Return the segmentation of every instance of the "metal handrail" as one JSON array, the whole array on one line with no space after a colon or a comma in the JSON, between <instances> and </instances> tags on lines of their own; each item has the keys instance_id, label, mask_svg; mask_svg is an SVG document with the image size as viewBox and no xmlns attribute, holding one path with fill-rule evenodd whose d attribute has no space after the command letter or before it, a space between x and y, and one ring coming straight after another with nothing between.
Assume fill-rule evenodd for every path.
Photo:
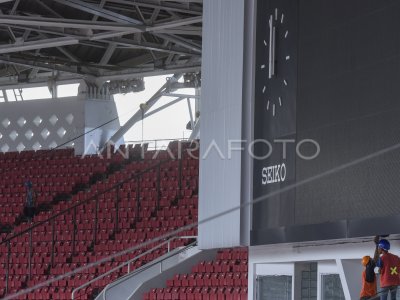
<instances>
[{"instance_id":1,"label":"metal handrail","mask_svg":"<svg viewBox=\"0 0 400 300\"><path fill-rule=\"evenodd\" d=\"M158 150L157 143L164 142L178 141L180 142L184 141L186 142L193 141L189 138L178 138L174 139L159 139L145 140L129 141L125 141L124 144L126 145L145 144L149 144L154 143L154 147L148 147L152 150ZM162 149L163 145L159 148Z\"/></svg>"},{"instance_id":2,"label":"metal handrail","mask_svg":"<svg viewBox=\"0 0 400 300\"><path fill-rule=\"evenodd\" d=\"M133 179L139 178L146 173L166 163L175 160L171 159L169 160L165 160L160 162L155 165L145 169L141 172L134 174L127 178L117 183L111 187L103 191L97 193L90 198L79 202L75 204L64 210L63 210L56 214L43 221L38 222L26 229L13 235L10 237L0 242L0 246L8 242L13 240L15 238L25 234L32 230L53 220L60 216L65 214L78 207L91 201L96 200L97 197L111 191L125 183Z\"/></svg>"},{"instance_id":3,"label":"metal handrail","mask_svg":"<svg viewBox=\"0 0 400 300\"><path fill-rule=\"evenodd\" d=\"M119 278L118 282L114 281L115 282L110 283L104 288L103 293L103 300L106 300L105 296L108 289L123 281L125 281L128 279L128 275L131 274L136 275L141 273L158 264L161 264L160 269L160 274L162 271L162 263L167 259L174 255L181 253L197 245L198 241L196 235L192 237L197 239L193 242L186 246L179 249L175 249L171 251L168 251L169 255L160 259L156 259L152 262L146 265L145 266L125 275L123 277ZM173 237L172 239L169 240L173 240ZM185 237L180 237L183 238ZM189 238L191 237L186 237Z\"/></svg>"},{"instance_id":4,"label":"metal handrail","mask_svg":"<svg viewBox=\"0 0 400 300\"><path fill-rule=\"evenodd\" d=\"M170 244L173 240L178 239L196 239L196 241L190 244L176 252L179 253L185 250L190 247L193 247L197 242L197 236L175 236L163 242L144 252L125 262L96 277L76 288L72 291L71 298L73 300L75 299L75 294L80 290L88 286L106 276L122 268L128 264L127 274L130 274L130 266L133 262L146 255L158 249L167 244L167 253L171 252L170 248ZM158 260L150 265L143 269L137 270L134 272L140 273L152 266L165 260L171 256L162 258L162 260ZM104 289L104 293L109 287L114 283L109 283Z\"/></svg>"},{"instance_id":5,"label":"metal handrail","mask_svg":"<svg viewBox=\"0 0 400 300\"><path fill-rule=\"evenodd\" d=\"M88 199L81 201L58 213L53 215L49 218L43 221L38 222L26 229L14 234L11 236L0 242L0 246L3 245L7 245L8 248L6 269L6 293L8 293L9 267L10 269L11 250L10 252L11 241L23 235L28 233L32 235L33 230L38 227L47 224L54 224L56 219L57 218L70 212L74 210L74 216L75 216L77 208L92 201L96 201L96 215L99 208L98 209L99 196L100 196L115 189L117 189L125 183L135 179L138 183L142 176L148 172L157 168L169 162L174 161L179 161L179 168L183 167L182 166L182 158L178 159L169 159L161 161L154 165L145 169L138 173L133 174L127 178L115 184L111 187L97 193ZM73 244L73 249L75 246L76 222L76 217L74 217ZM54 250L55 239L54 238L54 234L52 234L52 249ZM95 231L94 229L94 236L93 241L96 242L97 230L97 226ZM31 260L29 260L29 278L31 275ZM139 199L137 199L137 209L140 209ZM32 244L32 240L30 239L29 243L31 248ZM53 267L53 258L51 268ZM157 180L161 180L160 176ZM52 226L52 230L54 230L54 226ZM54 257L54 253L52 253L52 257ZM32 254L30 252L30 257Z\"/></svg>"},{"instance_id":6,"label":"metal handrail","mask_svg":"<svg viewBox=\"0 0 400 300\"><path fill-rule=\"evenodd\" d=\"M124 141L124 144L137 144L150 142L167 141L189 141L189 138L178 138L174 139L156 139L144 140Z\"/></svg>"}]
</instances>

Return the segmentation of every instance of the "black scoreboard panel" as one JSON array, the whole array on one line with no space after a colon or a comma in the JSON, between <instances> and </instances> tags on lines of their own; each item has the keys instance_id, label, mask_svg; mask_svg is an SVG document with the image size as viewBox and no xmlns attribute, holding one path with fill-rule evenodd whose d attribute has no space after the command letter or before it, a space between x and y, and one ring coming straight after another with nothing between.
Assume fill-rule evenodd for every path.
<instances>
[{"instance_id":1,"label":"black scoreboard panel","mask_svg":"<svg viewBox=\"0 0 400 300\"><path fill-rule=\"evenodd\" d=\"M295 95L287 108L283 105L282 114L271 118L265 110L265 100L260 93L263 77L259 66L262 62L262 37L267 35L258 29L264 22L259 8L277 5L266 0L258 0L257 39L257 65L255 91L255 139L267 139L286 138L293 139L298 143L306 139L314 139L320 145L320 153L314 160L305 160L300 158L293 143L288 149L286 159L282 157L281 146L274 144L274 153L267 159L254 159L254 199L273 193L273 196L253 206L252 244L259 244L342 238L400 232L400 146L400 94L400 1L346 0L284 0L297 14L297 45L293 46L296 53L296 78ZM263 184L262 169L285 163L287 170L287 179L283 182ZM311 153L316 149L309 143L300 147L301 153ZM280 189L290 187L296 183L300 185L281 194L277 193ZM265 146L259 145L255 151L260 154L265 153ZM285 114L283 109L294 110L291 114Z\"/></svg>"},{"instance_id":2,"label":"black scoreboard panel","mask_svg":"<svg viewBox=\"0 0 400 300\"><path fill-rule=\"evenodd\" d=\"M287 192L278 193L279 189L286 188L295 182L295 166L294 145L290 143L277 142L273 141L292 140L296 139L296 104L297 82L297 63L298 25L297 1L289 1L274 0L270 1L259 1L257 9L257 17L259 21L257 31L258 41L257 46L257 67L255 95L257 99L254 126L256 139L261 139L255 143L254 152L256 157L266 156L271 151L270 155L264 159L256 159L254 165L254 196L276 193L275 195L253 206L253 227L260 228L273 228L293 223L294 217L294 207L295 191L291 190ZM268 68L271 37L270 34L272 30L270 24L271 18L275 29L275 48L281 50L276 52L276 75L269 79L269 72ZM282 154L285 146L286 157L283 161Z\"/></svg>"}]
</instances>

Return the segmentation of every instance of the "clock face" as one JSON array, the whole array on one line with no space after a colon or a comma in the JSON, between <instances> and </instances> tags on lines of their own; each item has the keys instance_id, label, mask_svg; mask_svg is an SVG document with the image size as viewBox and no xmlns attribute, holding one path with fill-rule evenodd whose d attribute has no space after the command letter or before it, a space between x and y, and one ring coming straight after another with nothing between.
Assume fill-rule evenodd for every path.
<instances>
[{"instance_id":1,"label":"clock face","mask_svg":"<svg viewBox=\"0 0 400 300\"><path fill-rule=\"evenodd\" d=\"M258 67L261 69L264 80L264 84L262 87L262 94L264 95L265 103L265 109L271 113L273 118L277 115L285 100L283 96L284 92L283 90L288 88L289 82L285 75L285 68L289 67L290 61L290 50L287 46L290 38L290 34L285 17L288 18L284 11L276 8L271 11L271 12L268 18L268 28L267 33L262 42L265 48L265 62L262 61ZM270 93L269 90L275 90L277 93Z\"/></svg>"},{"instance_id":2,"label":"clock face","mask_svg":"<svg viewBox=\"0 0 400 300\"><path fill-rule=\"evenodd\" d=\"M255 98L256 113L255 117L256 127L261 126L265 129L259 129L260 134L259 138L276 137L291 134L295 131L295 104L297 89L297 22L298 18L297 9L297 0L258 0L257 5L256 55L256 59L255 70L256 74L255 91Z\"/></svg>"}]
</instances>

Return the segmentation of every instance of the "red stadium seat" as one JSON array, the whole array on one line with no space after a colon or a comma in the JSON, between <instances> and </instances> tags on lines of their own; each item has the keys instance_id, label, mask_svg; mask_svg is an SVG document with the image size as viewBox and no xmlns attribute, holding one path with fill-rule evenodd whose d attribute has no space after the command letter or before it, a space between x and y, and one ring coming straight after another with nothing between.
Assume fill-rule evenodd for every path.
<instances>
[{"instance_id":1,"label":"red stadium seat","mask_svg":"<svg viewBox=\"0 0 400 300\"><path fill-rule=\"evenodd\" d=\"M152 170L144 175L141 183L139 220L136 216L136 180L131 180L121 185L118 194L119 199L118 230L115 232L115 208L117 193L110 190L98 196L99 201L98 222L96 239L97 243L93 245L96 202L87 200L105 190L134 173L156 165L155 160L125 162L117 173L108 173L108 167L111 162L121 162L120 158L102 159L96 156L75 157L72 151L52 150L57 155L36 157L34 153L24 154L11 153L0 157L0 168L13 168L8 177L0 179L0 213L2 221L14 227L14 232L19 232L29 227L27 223L15 224L23 208L25 189L21 180L22 176L29 175L37 193L37 202L49 205L50 210L38 213L34 218L35 222L45 221L56 213L60 214L55 220L55 256L51 267L52 231L52 223L46 222L33 231L32 278L28 280L28 269L29 235L18 237L18 243L12 243L12 254L10 276L25 276L15 280L10 280L10 286L16 291L24 285L33 286L52 277L66 273L79 267L163 234L171 230L197 220L197 201L198 161L188 160L183 161L182 165L191 167L184 172L182 198L176 204L176 198L179 194L178 181L178 161L168 162L161 167L162 181L160 209L155 209L158 195L157 186L157 172ZM204 282L216 284L217 276L198 274L183 274L167 282L167 288L147 293L147 299L188 299L188 294L196 299L209 298L209 292ZM70 299L72 290L92 278L111 269L119 263L138 255L141 251L115 258L115 262L110 262L75 275L70 278L57 281L50 286L32 293L29 299ZM94 287L102 288L123 273L119 272L100 281L80 293L80 299L88 299L92 297ZM131 268L137 268L165 253L166 249L160 250L147 255L131 264ZM193 269L201 269L200 272L214 272L219 264L207 264L203 263ZM94 173L101 173L106 176L106 180L90 183L91 177ZM61 213L73 205L85 201L90 201L77 207L75 217L72 211ZM171 249L187 244L188 240L176 240L171 243ZM71 194L77 183L84 184L90 188ZM59 193L66 193L69 200L53 201ZM7 247L0 247L0 259L4 262ZM76 218L75 244L73 245L74 228L73 219ZM195 230L185 231L181 235L196 234ZM5 275L4 269L0 267L0 277ZM29 160L21 160L26 154ZM161 154L168 159L166 152Z\"/></svg>"}]
</instances>

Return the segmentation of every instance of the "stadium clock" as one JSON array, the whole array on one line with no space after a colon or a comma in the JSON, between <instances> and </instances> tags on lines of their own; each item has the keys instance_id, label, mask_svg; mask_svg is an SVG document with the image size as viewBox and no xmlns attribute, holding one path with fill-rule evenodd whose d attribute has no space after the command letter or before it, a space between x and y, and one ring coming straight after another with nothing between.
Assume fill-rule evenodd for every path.
<instances>
[{"instance_id":1,"label":"stadium clock","mask_svg":"<svg viewBox=\"0 0 400 300\"><path fill-rule=\"evenodd\" d=\"M259 0L262 11L258 13L257 30L257 57L256 66L257 78L256 87L258 93L262 99L264 112L275 119L283 110L282 109L290 99L287 98L291 96L291 89L295 89L296 79L294 72L296 65L297 50L294 41L297 30L293 27L295 22L290 20L293 10L290 10L290 5L282 5L282 3L291 1L275 1Z\"/></svg>"}]
</instances>

